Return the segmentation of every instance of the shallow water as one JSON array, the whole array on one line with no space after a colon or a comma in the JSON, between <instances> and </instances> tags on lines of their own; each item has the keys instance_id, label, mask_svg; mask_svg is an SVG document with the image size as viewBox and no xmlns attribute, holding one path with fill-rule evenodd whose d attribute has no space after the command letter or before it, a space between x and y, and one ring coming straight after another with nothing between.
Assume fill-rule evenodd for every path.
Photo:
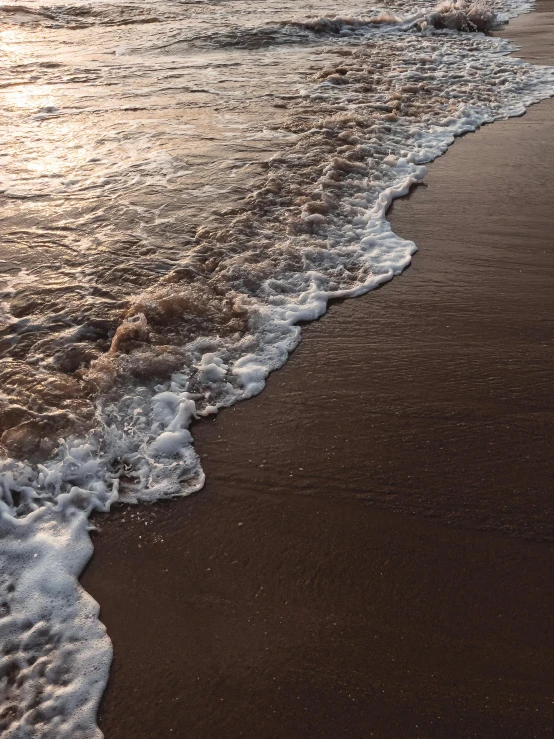
<instances>
[{"instance_id":1,"label":"shallow water","mask_svg":"<svg viewBox=\"0 0 554 739\"><path fill-rule=\"evenodd\" d=\"M392 278L408 265L416 246L393 235L384 215L389 203L423 178L426 163L444 152L454 137L497 118L521 114L528 105L554 93L553 72L509 58L507 41L443 27L464 25L470 32L489 11L418 11L411 1L375 11L358 2L338 9L332 2L270 4L259 2L177 2L44 6L34 3L0 6L2 130L0 186L0 454L4 573L1 627L5 635L2 687L8 708L1 720L8 736L95 736L94 715L110 662L110 646L93 605L75 581L89 553L85 521L91 509L107 510L116 499L134 501L192 492L203 486L203 473L191 443L190 422L260 392L269 371L281 366L300 339L299 323L323 315L329 298L360 295ZM524 5L498 3L496 10L505 17L525 9ZM44 621L44 637L29 636Z\"/></svg>"}]
</instances>

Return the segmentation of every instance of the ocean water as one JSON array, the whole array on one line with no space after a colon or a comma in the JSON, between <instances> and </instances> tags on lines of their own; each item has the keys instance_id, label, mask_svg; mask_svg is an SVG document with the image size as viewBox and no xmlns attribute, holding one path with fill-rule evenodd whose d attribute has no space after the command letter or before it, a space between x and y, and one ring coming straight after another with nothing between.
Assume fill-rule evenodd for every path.
<instances>
[{"instance_id":1,"label":"ocean water","mask_svg":"<svg viewBox=\"0 0 554 739\"><path fill-rule=\"evenodd\" d=\"M522 114L529 105L554 94L554 72L510 57L511 45L485 32L530 6L517 0L420 6L409 0L374 8L360 2L239 0L138 1L45 6L35 2L0 5L0 165L0 729L5 737L100 737L94 720L112 657L110 640L98 618L98 605L79 586L78 577L92 553L87 516L94 510L107 511L117 501L136 503L199 491L205 478L191 436L191 423L262 391L268 373L282 365L301 338L301 324L324 315L329 299L361 295L389 280L408 266L417 246L394 235L385 217L389 204L423 179L426 164L445 152L455 137L498 119Z\"/></svg>"}]
</instances>

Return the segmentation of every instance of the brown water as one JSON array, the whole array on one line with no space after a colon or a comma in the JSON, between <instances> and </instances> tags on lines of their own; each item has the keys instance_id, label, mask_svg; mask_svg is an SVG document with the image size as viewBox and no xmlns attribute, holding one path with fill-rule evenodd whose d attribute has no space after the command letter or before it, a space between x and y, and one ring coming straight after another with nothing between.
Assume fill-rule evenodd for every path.
<instances>
[{"instance_id":1,"label":"brown water","mask_svg":"<svg viewBox=\"0 0 554 739\"><path fill-rule=\"evenodd\" d=\"M296 3L138 3L122 5L2 6L3 112L3 154L0 277L3 283L0 341L0 446L7 455L42 462L56 451L59 437L98 428L97 396L167 379L178 370L193 370L198 357L186 347L199 338L217 352L223 340L229 392L213 388L207 403L227 405L241 389L230 368L235 360L271 341L253 326L261 303L302 301L313 286L313 270L321 276L316 288L327 293L365 285L371 275L384 278L404 267L411 248L404 245L404 254L376 254L374 259L339 245L357 237L349 222L365 213L398 177L394 169L398 156L416 150L415 161L431 158L444 149L450 134L431 145L416 142L437 123L457 122L469 105L466 128L488 118L525 88L527 71L504 62L496 42L462 36L422 35L417 26L396 32L397 20L413 11L409 2L384 15L353 2L339 18L331 2L313 2L299 9ZM205 383L193 377L188 389L206 396Z\"/></svg>"}]
</instances>

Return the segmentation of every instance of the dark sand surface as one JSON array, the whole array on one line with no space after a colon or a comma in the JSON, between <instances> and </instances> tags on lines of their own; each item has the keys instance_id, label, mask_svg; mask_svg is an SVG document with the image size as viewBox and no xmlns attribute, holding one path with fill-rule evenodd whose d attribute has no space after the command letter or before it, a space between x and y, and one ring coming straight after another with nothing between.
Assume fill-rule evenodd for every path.
<instances>
[{"instance_id":1,"label":"dark sand surface","mask_svg":"<svg viewBox=\"0 0 554 739\"><path fill-rule=\"evenodd\" d=\"M425 185L392 208L392 227L421 248L406 274L367 297L334 305L324 320L305 328L303 342L284 369L272 376L264 394L194 429L208 481L203 492L191 498L135 509L123 508L101 519L94 557L82 580L85 587L101 604L103 620L114 643L115 658L99 721L107 739L186 737L368 737L372 738L553 737L554 638L552 473L554 293L554 101L539 104L522 118L496 124L462 139L431 168ZM537 13L517 20L506 33L520 42L528 59L554 64L553 3L543 3Z\"/></svg>"}]
</instances>

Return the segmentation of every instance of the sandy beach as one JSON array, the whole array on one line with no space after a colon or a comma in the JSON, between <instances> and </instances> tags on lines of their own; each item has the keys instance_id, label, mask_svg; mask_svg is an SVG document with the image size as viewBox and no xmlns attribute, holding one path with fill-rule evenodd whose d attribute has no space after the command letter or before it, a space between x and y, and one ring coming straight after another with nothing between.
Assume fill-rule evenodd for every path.
<instances>
[{"instance_id":1,"label":"sandy beach","mask_svg":"<svg viewBox=\"0 0 554 739\"><path fill-rule=\"evenodd\" d=\"M260 396L195 426L194 435L207 477L206 487L193 497L142 507L123 507L96 519L95 553L82 579L83 586L101 605L101 614L116 652L98 723L108 738L360 737L529 738L552 736L554 678L552 460L553 447L554 229L554 101L545 101L520 118L490 125L461 139L430 167L424 184L394 205L389 217L395 232L419 245L412 267L390 284L362 298L334 304L323 320L305 327L302 343ZM548 0L501 32L522 46L521 56L536 63L554 64L554 3Z\"/></svg>"}]
</instances>

